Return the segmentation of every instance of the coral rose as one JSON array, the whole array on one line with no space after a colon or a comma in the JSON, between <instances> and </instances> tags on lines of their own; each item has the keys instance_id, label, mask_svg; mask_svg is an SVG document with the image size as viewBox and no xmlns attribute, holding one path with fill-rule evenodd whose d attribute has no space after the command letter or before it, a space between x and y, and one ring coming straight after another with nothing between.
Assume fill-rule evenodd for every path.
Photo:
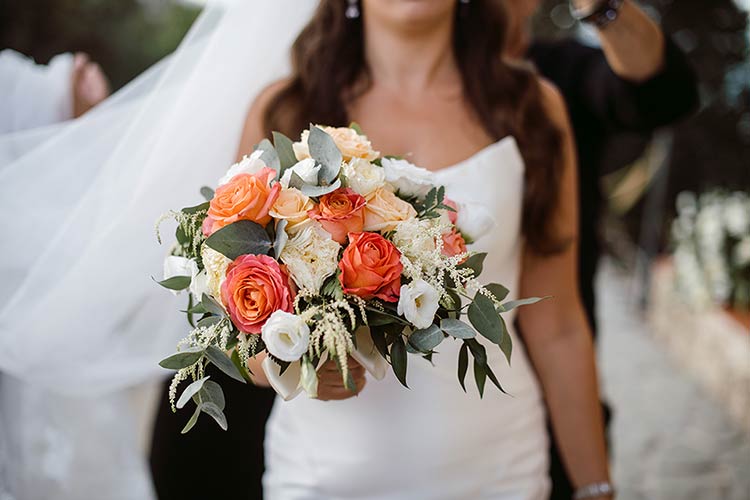
<instances>
[{"instance_id":1,"label":"coral rose","mask_svg":"<svg viewBox=\"0 0 750 500\"><path fill-rule=\"evenodd\" d=\"M269 184L277 173L272 169L265 167L255 174L243 173L236 175L226 184L219 187L210 203L208 214L210 221L205 224L203 229L205 234L210 234L223 227L240 220L249 220L265 226L272 220L269 212L280 192L281 186L277 182L272 188Z\"/></svg>"},{"instance_id":2,"label":"coral rose","mask_svg":"<svg viewBox=\"0 0 750 500\"><path fill-rule=\"evenodd\" d=\"M323 228L330 234L335 241L341 244L345 244L348 232L357 232L362 231L364 224L364 207L366 203L365 198L349 188L341 188L321 197L317 206L308 212L309 217L320 222Z\"/></svg>"},{"instance_id":3,"label":"coral rose","mask_svg":"<svg viewBox=\"0 0 750 500\"><path fill-rule=\"evenodd\" d=\"M388 302L398 302L400 291L401 275L403 267L400 261L401 254L394 245L379 234L368 232L361 232L348 234L349 243L338 265L340 270L339 280L345 293L355 295L367 300L374 298L378 298Z\"/></svg>"},{"instance_id":4,"label":"coral rose","mask_svg":"<svg viewBox=\"0 0 750 500\"><path fill-rule=\"evenodd\" d=\"M366 198L364 231L387 231L394 230L399 222L415 218L417 215L416 211L411 204L403 200L392 192L383 188L376 190Z\"/></svg>"},{"instance_id":5,"label":"coral rose","mask_svg":"<svg viewBox=\"0 0 750 500\"><path fill-rule=\"evenodd\" d=\"M290 288L288 275L273 258L263 255L242 255L236 259L228 266L225 279L221 286L221 298L228 311L232 321L241 332L256 334L260 333L263 325L274 312L279 310L287 312L293 312L293 294Z\"/></svg>"},{"instance_id":6,"label":"coral rose","mask_svg":"<svg viewBox=\"0 0 750 500\"><path fill-rule=\"evenodd\" d=\"M310 220L307 212L314 208L314 204L312 200L297 189L291 188L282 190L275 202L269 213L273 218L287 220L286 232L290 234L294 234L304 227Z\"/></svg>"},{"instance_id":7,"label":"coral rose","mask_svg":"<svg viewBox=\"0 0 750 500\"><path fill-rule=\"evenodd\" d=\"M442 236L443 245L442 250L442 254L449 257L462 254L467 252L466 244L464 239L460 233L454 228L449 232L444 233Z\"/></svg>"}]
</instances>

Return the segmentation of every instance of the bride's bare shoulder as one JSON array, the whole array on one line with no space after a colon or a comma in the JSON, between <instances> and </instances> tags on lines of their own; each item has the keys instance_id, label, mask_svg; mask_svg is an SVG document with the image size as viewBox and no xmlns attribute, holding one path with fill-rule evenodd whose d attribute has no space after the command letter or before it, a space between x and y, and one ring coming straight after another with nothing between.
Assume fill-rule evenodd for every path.
<instances>
[{"instance_id":1,"label":"bride's bare shoulder","mask_svg":"<svg viewBox=\"0 0 750 500\"><path fill-rule=\"evenodd\" d=\"M563 129L567 129L568 125L568 113L565 101L559 89L550 81L542 77L538 77L542 104L552 122L559 128Z\"/></svg>"},{"instance_id":2,"label":"bride's bare shoulder","mask_svg":"<svg viewBox=\"0 0 750 500\"><path fill-rule=\"evenodd\" d=\"M251 151L254 145L258 143L265 137L264 128L264 119L267 107L277 94L288 85L289 79L281 79L267 86L256 96L248 110L246 117L237 157L240 158Z\"/></svg>"}]
</instances>

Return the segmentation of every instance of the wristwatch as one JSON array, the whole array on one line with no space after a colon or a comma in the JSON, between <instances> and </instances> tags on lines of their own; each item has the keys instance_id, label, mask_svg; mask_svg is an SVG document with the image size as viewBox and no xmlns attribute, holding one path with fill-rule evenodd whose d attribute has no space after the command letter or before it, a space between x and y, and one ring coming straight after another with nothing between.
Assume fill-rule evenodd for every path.
<instances>
[{"instance_id":1,"label":"wristwatch","mask_svg":"<svg viewBox=\"0 0 750 500\"><path fill-rule=\"evenodd\" d=\"M617 19L619 12L624 0L600 0L595 3L593 7L583 9L574 7L573 2L570 3L570 9L572 17L582 22L593 24L597 28L602 29Z\"/></svg>"}]
</instances>

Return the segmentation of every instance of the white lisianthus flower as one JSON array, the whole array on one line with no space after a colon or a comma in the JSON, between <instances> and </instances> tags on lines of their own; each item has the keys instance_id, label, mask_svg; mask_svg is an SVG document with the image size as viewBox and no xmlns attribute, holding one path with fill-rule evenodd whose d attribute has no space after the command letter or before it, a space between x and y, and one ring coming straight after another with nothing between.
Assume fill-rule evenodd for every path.
<instances>
[{"instance_id":1,"label":"white lisianthus flower","mask_svg":"<svg viewBox=\"0 0 750 500\"><path fill-rule=\"evenodd\" d=\"M307 350L309 345L310 331L309 327L301 317L278 309L266 321L261 330L261 337L268 351L275 357L281 360L289 362L298 361Z\"/></svg>"},{"instance_id":2,"label":"white lisianthus flower","mask_svg":"<svg viewBox=\"0 0 750 500\"><path fill-rule=\"evenodd\" d=\"M300 161L291 167L285 170L280 182L283 188L288 188L292 172L293 172L300 176L306 184L314 185L318 185L318 174L321 166L316 164L315 160L311 158L307 158Z\"/></svg>"},{"instance_id":3,"label":"white lisianthus flower","mask_svg":"<svg viewBox=\"0 0 750 500\"><path fill-rule=\"evenodd\" d=\"M385 172L383 168L371 163L365 159L358 158L354 158L343 165L342 171L347 180L349 187L359 194L366 197L385 184Z\"/></svg>"},{"instance_id":4,"label":"white lisianthus flower","mask_svg":"<svg viewBox=\"0 0 750 500\"><path fill-rule=\"evenodd\" d=\"M397 307L398 314L402 315L418 329L423 329L428 327L433 324L434 318L439 306L439 292L431 285L423 280L419 279L401 287L399 301Z\"/></svg>"},{"instance_id":5,"label":"white lisianthus flower","mask_svg":"<svg viewBox=\"0 0 750 500\"><path fill-rule=\"evenodd\" d=\"M241 161L232 165L227 172L218 182L218 186L221 186L227 183L235 176L242 173L254 174L258 172L267 165L260 158L263 153L263 150L256 150L249 156L244 156Z\"/></svg>"},{"instance_id":6,"label":"white lisianthus flower","mask_svg":"<svg viewBox=\"0 0 750 500\"><path fill-rule=\"evenodd\" d=\"M750 233L750 201L744 195L736 194L728 197L724 203L724 223L727 230L732 236L739 238Z\"/></svg>"},{"instance_id":7,"label":"white lisianthus flower","mask_svg":"<svg viewBox=\"0 0 750 500\"><path fill-rule=\"evenodd\" d=\"M332 239L330 234L316 223L306 226L288 241L281 253L280 260L286 265L290 275L294 281L301 289L316 293L321 289L324 280L336 272L338 264L338 256L340 245Z\"/></svg>"},{"instance_id":8,"label":"white lisianthus flower","mask_svg":"<svg viewBox=\"0 0 750 500\"><path fill-rule=\"evenodd\" d=\"M226 277L226 271L229 265L232 261L227 257L204 244L201 248L201 255L206 275L206 293L221 303L221 286Z\"/></svg>"},{"instance_id":9,"label":"white lisianthus flower","mask_svg":"<svg viewBox=\"0 0 750 500\"><path fill-rule=\"evenodd\" d=\"M433 173L423 168L414 165L406 160L383 158L381 163L385 173L385 180L392 186L394 190L406 196L424 197L434 185L434 177Z\"/></svg>"},{"instance_id":10,"label":"white lisianthus flower","mask_svg":"<svg viewBox=\"0 0 750 500\"><path fill-rule=\"evenodd\" d=\"M169 255L164 259L163 274L163 279L165 280L173 277L182 276L186 276L191 278L191 285L193 280L198 273L198 267L195 260L179 256ZM180 291L171 290L173 294L178 295Z\"/></svg>"},{"instance_id":11,"label":"white lisianthus flower","mask_svg":"<svg viewBox=\"0 0 750 500\"><path fill-rule=\"evenodd\" d=\"M750 236L746 236L735 246L734 251L734 257L735 265L740 266L738 267L750 266Z\"/></svg>"},{"instance_id":12,"label":"white lisianthus flower","mask_svg":"<svg viewBox=\"0 0 750 500\"><path fill-rule=\"evenodd\" d=\"M483 205L472 203L460 203L457 216L456 225L464 237L468 238L469 242L474 242L490 231L495 225L495 220L487 209Z\"/></svg>"}]
</instances>

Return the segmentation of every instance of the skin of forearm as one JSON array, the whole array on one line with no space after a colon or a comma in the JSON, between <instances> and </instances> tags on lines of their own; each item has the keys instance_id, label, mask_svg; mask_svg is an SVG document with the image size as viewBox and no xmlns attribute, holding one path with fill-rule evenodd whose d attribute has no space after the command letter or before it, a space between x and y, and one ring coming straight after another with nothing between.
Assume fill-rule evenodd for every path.
<instances>
[{"instance_id":1,"label":"skin of forearm","mask_svg":"<svg viewBox=\"0 0 750 500\"><path fill-rule=\"evenodd\" d=\"M609 64L614 73L624 79L638 83L645 81L657 74L663 66L664 61L665 43L664 36L660 28L649 16L630 0L625 0L621 8L617 19L602 29L598 30L600 36L602 48Z\"/></svg>"},{"instance_id":2,"label":"skin of forearm","mask_svg":"<svg viewBox=\"0 0 750 500\"><path fill-rule=\"evenodd\" d=\"M555 436L567 469L575 486L577 487L609 479L606 446L604 441L603 422L598 396L597 380L592 341L589 334L583 330L571 330L546 339L544 344L529 351L544 392Z\"/></svg>"}]
</instances>

